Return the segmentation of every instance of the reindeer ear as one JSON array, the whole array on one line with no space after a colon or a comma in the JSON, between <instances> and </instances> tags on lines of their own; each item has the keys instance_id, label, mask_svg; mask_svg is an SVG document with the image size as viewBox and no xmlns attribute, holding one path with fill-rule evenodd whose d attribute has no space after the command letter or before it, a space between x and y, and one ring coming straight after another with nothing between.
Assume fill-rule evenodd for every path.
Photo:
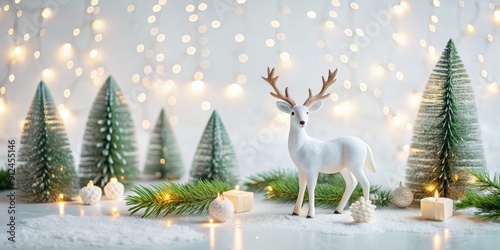
<instances>
[{"instance_id":1,"label":"reindeer ear","mask_svg":"<svg viewBox=\"0 0 500 250\"><path fill-rule=\"evenodd\" d=\"M289 113L291 112L292 108L288 103L282 101L278 101L277 100L276 105L282 112Z\"/></svg>"},{"instance_id":2,"label":"reindeer ear","mask_svg":"<svg viewBox=\"0 0 500 250\"><path fill-rule=\"evenodd\" d=\"M308 110L309 108L309 112L314 112L320 109L322 105L323 100L322 102L322 100L319 100L314 102L309 106Z\"/></svg>"}]
</instances>

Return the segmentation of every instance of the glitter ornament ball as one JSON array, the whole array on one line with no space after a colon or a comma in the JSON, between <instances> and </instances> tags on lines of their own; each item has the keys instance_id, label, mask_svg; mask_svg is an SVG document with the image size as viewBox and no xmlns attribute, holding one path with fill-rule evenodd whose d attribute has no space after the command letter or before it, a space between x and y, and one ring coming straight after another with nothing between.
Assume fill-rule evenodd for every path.
<instances>
[{"instance_id":1,"label":"glitter ornament ball","mask_svg":"<svg viewBox=\"0 0 500 250\"><path fill-rule=\"evenodd\" d=\"M391 192L391 203L395 206L401 208L405 208L409 206L413 201L414 196L413 193L410 188L402 186L402 184L400 181L400 186L395 189Z\"/></svg>"},{"instance_id":2,"label":"glitter ornament ball","mask_svg":"<svg viewBox=\"0 0 500 250\"><path fill-rule=\"evenodd\" d=\"M87 185L80 190L79 194L83 203L87 205L93 205L99 202L101 198L102 194L102 190L98 187L93 185L93 181L91 180L90 180Z\"/></svg>"},{"instance_id":3,"label":"glitter ornament ball","mask_svg":"<svg viewBox=\"0 0 500 250\"><path fill-rule=\"evenodd\" d=\"M210 203L208 210L210 215L215 221L220 222L224 222L231 218L234 213L234 207L232 203L229 199L225 199L223 195L218 195L218 196L215 200Z\"/></svg>"},{"instance_id":4,"label":"glitter ornament ball","mask_svg":"<svg viewBox=\"0 0 500 250\"><path fill-rule=\"evenodd\" d=\"M104 190L104 191L106 198L113 200L115 200L121 197L123 197L124 191L124 187L122 183L118 182L116 178L111 178L109 182L105 185Z\"/></svg>"},{"instance_id":5,"label":"glitter ornament ball","mask_svg":"<svg viewBox=\"0 0 500 250\"><path fill-rule=\"evenodd\" d=\"M367 201L366 202L362 196L359 200L354 203L350 204L349 210L354 221L357 222L369 222L373 217L376 206L372 205L370 200Z\"/></svg>"}]
</instances>

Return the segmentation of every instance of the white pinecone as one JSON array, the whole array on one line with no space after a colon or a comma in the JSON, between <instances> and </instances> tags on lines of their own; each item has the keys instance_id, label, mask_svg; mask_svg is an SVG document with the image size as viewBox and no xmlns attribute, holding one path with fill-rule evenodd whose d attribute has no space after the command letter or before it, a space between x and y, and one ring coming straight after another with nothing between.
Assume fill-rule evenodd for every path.
<instances>
[{"instance_id":1,"label":"white pinecone","mask_svg":"<svg viewBox=\"0 0 500 250\"><path fill-rule=\"evenodd\" d=\"M119 182L109 182L105 185L104 190L104 191L106 198L113 200L115 200L123 196L124 192L124 185Z\"/></svg>"},{"instance_id":2,"label":"white pinecone","mask_svg":"<svg viewBox=\"0 0 500 250\"><path fill-rule=\"evenodd\" d=\"M101 198L102 194L102 189L96 186L92 186L90 187L84 187L80 190L79 194L83 203L89 205L93 205L99 202Z\"/></svg>"},{"instance_id":3,"label":"white pinecone","mask_svg":"<svg viewBox=\"0 0 500 250\"><path fill-rule=\"evenodd\" d=\"M349 210L354 221L357 222L368 222L372 219L374 215L374 211L376 207L375 205L372 205L370 200L367 201L366 202L362 196L359 200L354 203L350 204Z\"/></svg>"}]
</instances>

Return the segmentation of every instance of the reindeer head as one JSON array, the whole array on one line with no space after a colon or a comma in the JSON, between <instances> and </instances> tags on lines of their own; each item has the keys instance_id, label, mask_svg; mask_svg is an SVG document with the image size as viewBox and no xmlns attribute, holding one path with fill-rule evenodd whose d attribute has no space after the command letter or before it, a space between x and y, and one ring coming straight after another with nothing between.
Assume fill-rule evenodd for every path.
<instances>
[{"instance_id":1,"label":"reindeer head","mask_svg":"<svg viewBox=\"0 0 500 250\"><path fill-rule=\"evenodd\" d=\"M289 95L288 91L288 87L285 88L285 95L282 94L276 85L276 82L279 76L274 77L274 68L272 69L267 68L268 74L268 78L261 77L266 81L272 86L276 93L271 92L271 96L284 101L277 101L276 104L279 109L284 112L290 114L291 118L291 126L303 128L307 127L308 120L308 116L310 112L314 112L320 109L322 105L322 99L326 98L331 94L325 94L325 92L336 80L337 69L332 73L329 69L328 79L326 80L322 76L323 85L321 91L317 94L313 96L310 87L309 90L309 96L303 105L296 105L292 98Z\"/></svg>"}]
</instances>

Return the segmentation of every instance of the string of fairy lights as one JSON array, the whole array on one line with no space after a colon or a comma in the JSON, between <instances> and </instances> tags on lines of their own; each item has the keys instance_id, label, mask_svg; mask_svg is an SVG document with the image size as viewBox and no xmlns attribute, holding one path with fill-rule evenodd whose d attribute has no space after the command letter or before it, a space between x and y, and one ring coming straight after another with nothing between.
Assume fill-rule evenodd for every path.
<instances>
[{"instance_id":1,"label":"string of fairy lights","mask_svg":"<svg viewBox=\"0 0 500 250\"><path fill-rule=\"evenodd\" d=\"M176 125L175 105L177 105L176 87L186 84L194 94L211 88L205 79L205 73L210 67L210 45L207 32L216 32L223 24L219 17L210 15L214 10L205 2L186 1L184 8L191 29L185 31L179 41L171 41L183 47L186 52L176 58L166 56L166 43L170 38L167 30L161 30L159 23L161 18L167 18L166 0L159 0L146 7L151 8L146 17L146 27L139 26L137 10L145 5L136 0L132 0L124 10L129 14L131 22L130 30L137 33L140 41L134 47L137 53L143 56L140 68L130 75L130 81L140 87L133 91L131 98L142 106L142 128L147 130L151 128L151 118L148 112L147 100L153 91L160 90L166 95L166 102L170 110L169 122ZM32 11L38 15L35 21L35 33L24 33L19 26L25 11L20 7L21 0L12 0L0 7L0 14L12 13L14 25L7 30L11 44L8 48L8 57L0 84L0 113L10 106L6 96L9 84L16 83L15 68L31 55L40 67L40 78L49 81L59 72L66 70L71 71L74 76L68 87L63 89L64 102L58 106L62 118L67 119L75 109L68 104L79 84L85 83L88 76L95 87L101 85L107 72L102 62L107 55L98 47L107 31L105 20L100 18L101 7L98 0L84 1L82 22L70 31L70 37L60 43L59 56L65 60L66 69L52 68L47 65L46 59L53 55L45 54L41 42L46 33L45 25L56 14L49 5ZM308 9L300 11L319 26L315 45L323 54L324 61L328 63L337 63L349 70L349 78L341 82L344 89L368 94L379 106L381 111L391 126L412 132L413 126L405 114L399 113L384 98L383 87L374 87L368 80L358 81L357 76L358 67L357 59L363 52L363 47L355 41L367 36L367 32L356 23L356 18L363 10L364 5L357 1L342 3L338 0L326 1L320 13ZM487 93L492 96L498 93L498 82L491 64L485 63L493 57L488 55L500 24L500 6L492 0L487 4L489 13L484 13L483 3L479 1L469 2L457 0L457 27L459 31L458 43L468 36L484 36L484 44L476 53L478 71L468 73L480 75ZM286 69L294 60L287 49L286 20L292 11L285 1L279 1L268 27L274 34L263 41L268 48L274 48L278 64ZM243 86L248 80L244 72L251 58L247 51L249 46L247 35L244 29L234 34L234 41L238 48L232 52L234 79L227 83L226 96L238 96L243 94ZM440 0L431 0L429 4L429 15L425 37L418 38L418 43L423 50L425 68L433 65L440 56L434 44L434 34L438 32ZM373 63L371 73L374 78L402 81L406 78L394 57L394 52L389 52L386 61L381 60ZM342 98L335 91L331 96L331 101L336 103L332 114L338 117L344 117L354 111L353 100ZM395 22L391 22L392 31L388 39L400 50L408 47L408 33ZM402 20L413 10L408 0L402 0L388 7L387 11L395 18ZM479 17L491 14L492 26L488 34L477 34L476 28ZM231 11L246 23L249 18L245 9L246 0L237 0ZM329 36L343 34L348 47L339 51L336 44L327 43ZM420 94L414 89L409 89L409 101L416 109L420 101ZM204 111L211 111L212 105L209 100L201 99L199 106ZM180 73L185 68L193 69L190 79L179 79ZM462 13L465 7L474 8L472 16L465 18ZM148 29L149 36L144 37L137 32L143 28ZM348 12L340 13L340 7L347 5ZM409 145L404 145L403 150L408 153ZM341 18L345 19L347 23L342 23Z\"/></svg>"},{"instance_id":2,"label":"string of fairy lights","mask_svg":"<svg viewBox=\"0 0 500 250\"><path fill-rule=\"evenodd\" d=\"M486 38L485 38L487 42L485 43L481 52L477 54L477 59L479 63L479 67L481 70L481 74L483 81L483 85L487 88L488 92L493 93L493 94L498 92L498 84L494 80L495 78L491 72L486 69L487 66L484 63L486 54L487 55L495 36L498 31L498 25L492 25L490 33L486 34ZM495 5L492 0L488 5L489 9L493 11L493 19L496 24L500 24L500 8ZM462 0L460 5L463 9L465 3Z\"/></svg>"},{"instance_id":3,"label":"string of fairy lights","mask_svg":"<svg viewBox=\"0 0 500 250\"><path fill-rule=\"evenodd\" d=\"M162 33L157 24L160 20L161 14L164 10L163 6L168 2L163 0L152 4L150 15L149 13L146 20L146 30L149 30L149 37L146 42L137 44L136 49L136 53L143 54L144 62L143 67L136 73L132 75L132 82L135 84L139 84L137 91L133 91L131 98L139 102L142 107L142 119L141 126L145 129L149 129L151 124L148 111L149 109L147 100L149 90L157 88L158 86L162 84L159 80L166 69L163 63L165 60L165 55L163 52L164 43L166 40L166 34ZM137 2L135 2L127 7L127 12L132 13L136 13ZM172 81L163 85L164 91L170 91L173 86L173 81ZM136 32L139 30L138 23L134 20L131 29Z\"/></svg>"},{"instance_id":4,"label":"string of fairy lights","mask_svg":"<svg viewBox=\"0 0 500 250\"><path fill-rule=\"evenodd\" d=\"M98 86L102 83L105 72L105 68L100 63L102 56L97 46L103 39L103 32L105 29L105 22L97 17L100 12L99 0L91 0L82 9L82 15L81 22L71 30L69 41L62 43L59 50L59 57L65 61L66 70L74 73L74 77L67 88L64 89L63 94L64 98L63 103L58 105L58 109L60 114L63 119L68 119L70 112L70 108L68 108L68 104L79 84L84 84L83 76L87 73L94 86ZM44 80L51 80L53 73L52 69L46 69L47 73L42 75ZM79 46L79 43L83 43L83 46ZM78 110L72 109L72 113ZM45 9L51 10L47 6Z\"/></svg>"},{"instance_id":5,"label":"string of fairy lights","mask_svg":"<svg viewBox=\"0 0 500 250\"><path fill-rule=\"evenodd\" d=\"M191 35L191 41L190 45L186 51L187 54L193 56L194 62L201 62L193 68L191 88L195 93L199 93L209 87L207 83L204 79L204 71L210 67L210 62L208 58L211 52L209 48L206 47L209 42L206 34L209 28L209 26L205 24L205 12L209 6L203 2L197 5L193 4L187 5L186 10L189 14L188 18L194 32ZM201 109L205 111L210 110L212 106L210 100L203 100L200 105ZM215 27L219 26L216 22Z\"/></svg>"},{"instance_id":6,"label":"string of fairy lights","mask_svg":"<svg viewBox=\"0 0 500 250\"><path fill-rule=\"evenodd\" d=\"M20 1L16 0L13 5L11 1L2 7L0 7L0 11L6 12L10 11L14 12L15 16L13 26L8 29L9 38L13 46L9 49L8 56L8 60L5 72L5 74L0 83L0 112L5 112L7 100L5 95L7 90L6 87L7 83L13 83L15 80L15 75L13 72L13 68L15 64L21 61L25 57L24 42L28 41L30 36L23 36L23 39L20 39L20 35L17 31L19 30L19 18L23 15L22 11L16 6ZM11 11L11 4L13 6Z\"/></svg>"},{"instance_id":7,"label":"string of fairy lights","mask_svg":"<svg viewBox=\"0 0 500 250\"><path fill-rule=\"evenodd\" d=\"M246 75L242 72L244 65L248 62L249 58L248 54L245 51L245 47L246 38L243 33L238 33L234 35L234 39L237 44L237 48L234 55L238 57L238 64L234 65L233 74L234 81L229 84L226 88L226 95L230 97L236 97L242 94L243 90L242 85L246 83L247 79ZM241 20L244 20L246 26L246 20L248 19L246 11L243 8L239 7L235 10L236 14L240 16ZM246 1L241 0L237 3L243 4ZM246 30L247 26L246 28L242 30Z\"/></svg>"},{"instance_id":8,"label":"string of fairy lights","mask_svg":"<svg viewBox=\"0 0 500 250\"><path fill-rule=\"evenodd\" d=\"M381 108L382 113L387 116L388 121L397 126L401 124L401 118L393 112L392 113L389 105L385 104L382 97L382 90L379 88L369 89L369 83L361 82L357 83L357 75L356 70L358 66L356 59L357 54L361 52L363 48L362 45L358 45L355 41L365 37L365 31L355 23L356 13L360 9L360 5L354 1L349 4L349 11L346 15L348 16L348 22L345 26L333 21L339 16L336 10L340 5L340 1L335 0L331 2L332 9L328 8L323 8L322 18L323 24L326 29L332 29L338 27L342 30L348 42L345 50L340 53L339 57L339 61L348 67L350 78L343 81L342 86L347 90L355 90L352 85L357 84L360 92L373 92L369 96L374 98ZM401 71L397 71L394 63L389 62L386 66L376 62L372 67L372 74L376 77L383 77L387 69L391 72L395 72L397 80L402 81L404 76ZM333 50L326 46L325 39L325 33L322 31L316 43L317 47L326 51L324 58L326 62L334 62ZM350 113L353 108L352 100L346 100L335 105L334 113L341 117ZM408 8L408 3L403 1L393 7L393 11L398 14L404 13ZM404 36L396 32L391 34L396 46L402 46L405 40ZM333 102L339 102L339 95L334 92L330 95ZM307 11L308 18L315 19L317 14L313 11ZM411 131L412 127L410 122L406 128Z\"/></svg>"}]
</instances>

